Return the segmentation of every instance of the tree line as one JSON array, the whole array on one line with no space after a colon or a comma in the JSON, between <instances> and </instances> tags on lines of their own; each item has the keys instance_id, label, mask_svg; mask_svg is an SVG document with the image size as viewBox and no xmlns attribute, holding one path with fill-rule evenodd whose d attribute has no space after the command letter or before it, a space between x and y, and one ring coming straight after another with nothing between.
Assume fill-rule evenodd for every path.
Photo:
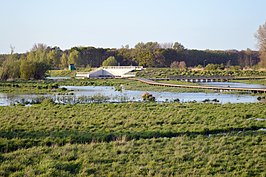
<instances>
[{"instance_id":1,"label":"tree line","mask_svg":"<svg viewBox=\"0 0 266 177\"><path fill-rule=\"evenodd\" d=\"M225 67L233 66L246 67L251 67L259 64L260 66L265 67L266 65L266 24L259 26L256 36L258 40L259 51L255 51L248 49L239 51L237 50L204 50L186 49L180 42L170 43L146 42L148 43L139 42L132 49L127 45L118 49L114 48L77 47L72 48L64 51L57 47L50 47L43 44L35 44L32 49L28 52L20 54L15 53L11 46L11 53L0 55L0 66L3 70L0 70L0 78L3 80L15 78L30 79L43 79L47 70L52 69L63 69L68 68L69 64L73 64L77 67L97 67L110 64L121 65L138 65L146 67L176 67L180 68L200 66L205 67L209 64L216 64Z\"/></svg>"}]
</instances>

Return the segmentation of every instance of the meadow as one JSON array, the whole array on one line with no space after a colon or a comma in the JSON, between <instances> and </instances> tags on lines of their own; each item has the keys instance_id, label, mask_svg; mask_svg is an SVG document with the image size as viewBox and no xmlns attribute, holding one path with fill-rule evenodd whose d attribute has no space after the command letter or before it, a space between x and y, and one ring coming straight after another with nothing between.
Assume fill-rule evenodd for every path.
<instances>
[{"instance_id":1,"label":"meadow","mask_svg":"<svg viewBox=\"0 0 266 177\"><path fill-rule=\"evenodd\" d=\"M266 113L265 104L261 103L251 104L227 104L221 105L217 104L189 103L126 103L61 105L55 104L49 100L44 100L41 104L37 104L30 107L20 106L0 107L1 118L0 139L0 176L137 176L195 176L199 175L208 176L212 175L235 176L266 176L265 166L266 158Z\"/></svg>"},{"instance_id":2,"label":"meadow","mask_svg":"<svg viewBox=\"0 0 266 177\"><path fill-rule=\"evenodd\" d=\"M250 70L239 70L241 69L235 70L218 70L220 69L214 70L199 70L185 69L181 70L177 68L148 68L144 70L137 73L138 78L139 77L152 78L167 78L175 76L223 76L242 77L251 77L249 78L256 77L265 77L266 75L266 71Z\"/></svg>"}]
</instances>

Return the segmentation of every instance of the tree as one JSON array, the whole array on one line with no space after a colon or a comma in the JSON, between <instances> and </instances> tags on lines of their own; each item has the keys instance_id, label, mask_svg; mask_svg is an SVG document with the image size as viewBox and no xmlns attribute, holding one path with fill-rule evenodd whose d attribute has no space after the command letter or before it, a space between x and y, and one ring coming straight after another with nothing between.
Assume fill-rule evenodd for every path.
<instances>
[{"instance_id":1,"label":"tree","mask_svg":"<svg viewBox=\"0 0 266 177\"><path fill-rule=\"evenodd\" d=\"M44 79L45 77L46 72L50 69L50 65L45 62L41 62L43 61L34 63L35 67L33 68L35 68L33 78L36 79Z\"/></svg>"},{"instance_id":2,"label":"tree","mask_svg":"<svg viewBox=\"0 0 266 177\"><path fill-rule=\"evenodd\" d=\"M60 67L63 68L67 68L68 66L68 58L67 54L63 53L63 54L60 59Z\"/></svg>"},{"instance_id":3,"label":"tree","mask_svg":"<svg viewBox=\"0 0 266 177\"><path fill-rule=\"evenodd\" d=\"M146 50L154 51L155 50L160 48L160 44L157 42L149 42L145 43L142 42L138 43L135 45L135 49Z\"/></svg>"},{"instance_id":4,"label":"tree","mask_svg":"<svg viewBox=\"0 0 266 177\"><path fill-rule=\"evenodd\" d=\"M185 48L181 43L177 42L175 42L173 46L173 50L174 49L178 52L182 52L186 49Z\"/></svg>"},{"instance_id":5,"label":"tree","mask_svg":"<svg viewBox=\"0 0 266 177\"><path fill-rule=\"evenodd\" d=\"M246 56L247 54L248 61L250 68L252 65L252 53L253 53L251 49L247 48L245 52Z\"/></svg>"},{"instance_id":6,"label":"tree","mask_svg":"<svg viewBox=\"0 0 266 177\"><path fill-rule=\"evenodd\" d=\"M59 67L60 61L60 57L58 52L56 51L58 50L50 50L47 54L47 58L48 62L50 65L55 67L55 68Z\"/></svg>"},{"instance_id":7,"label":"tree","mask_svg":"<svg viewBox=\"0 0 266 177\"><path fill-rule=\"evenodd\" d=\"M262 25L260 25L255 36L256 37L258 41L258 45L260 54L260 64L262 67L266 67L266 22Z\"/></svg>"},{"instance_id":8,"label":"tree","mask_svg":"<svg viewBox=\"0 0 266 177\"><path fill-rule=\"evenodd\" d=\"M69 58L68 59L69 63L67 64L71 64L78 65L78 61L80 56L79 52L76 50L74 50L72 51L71 52L69 55Z\"/></svg>"},{"instance_id":9,"label":"tree","mask_svg":"<svg viewBox=\"0 0 266 177\"><path fill-rule=\"evenodd\" d=\"M18 60L17 56L14 54L10 54L12 55L9 55L7 59L3 62L2 72L1 73L1 77L0 75L1 80L14 79L19 78L20 74L20 60Z\"/></svg>"},{"instance_id":10,"label":"tree","mask_svg":"<svg viewBox=\"0 0 266 177\"><path fill-rule=\"evenodd\" d=\"M33 78L34 67L34 63L27 60L28 59L23 59L22 61L21 59L20 70L20 76L22 79L29 80L32 76Z\"/></svg>"},{"instance_id":11,"label":"tree","mask_svg":"<svg viewBox=\"0 0 266 177\"><path fill-rule=\"evenodd\" d=\"M50 65L47 59L41 58L44 57L46 58L46 51L43 51L43 49L39 49L36 51L34 50L28 53L26 57L26 61L21 60L23 61L22 62L20 66L20 69L22 69L20 72L21 76L25 79L29 79L31 78L38 79L42 79L45 77L45 73L50 69Z\"/></svg>"},{"instance_id":12,"label":"tree","mask_svg":"<svg viewBox=\"0 0 266 177\"><path fill-rule=\"evenodd\" d=\"M39 51L37 50L45 51L47 49L47 45L42 43L37 43L39 44L34 44L31 50L32 51Z\"/></svg>"},{"instance_id":13,"label":"tree","mask_svg":"<svg viewBox=\"0 0 266 177\"><path fill-rule=\"evenodd\" d=\"M103 61L102 66L116 66L118 64L117 61L114 56L111 56L109 57L105 60Z\"/></svg>"}]
</instances>

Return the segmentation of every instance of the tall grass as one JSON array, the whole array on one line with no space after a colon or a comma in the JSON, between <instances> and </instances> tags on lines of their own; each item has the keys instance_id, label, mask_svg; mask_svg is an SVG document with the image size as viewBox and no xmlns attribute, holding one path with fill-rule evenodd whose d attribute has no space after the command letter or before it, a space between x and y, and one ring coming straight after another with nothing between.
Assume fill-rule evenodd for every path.
<instances>
[{"instance_id":1,"label":"tall grass","mask_svg":"<svg viewBox=\"0 0 266 177\"><path fill-rule=\"evenodd\" d=\"M182 104L178 103L130 103L108 104L70 105L58 105L47 101L42 104L29 107L20 106L6 107L0 107L0 153L0 176L86 176L92 175L99 176L178 176L182 175L189 176L201 175L206 176L216 175L235 176L252 176L265 175L266 121L266 115L265 104L226 104L222 105L191 103Z\"/></svg>"}]
</instances>

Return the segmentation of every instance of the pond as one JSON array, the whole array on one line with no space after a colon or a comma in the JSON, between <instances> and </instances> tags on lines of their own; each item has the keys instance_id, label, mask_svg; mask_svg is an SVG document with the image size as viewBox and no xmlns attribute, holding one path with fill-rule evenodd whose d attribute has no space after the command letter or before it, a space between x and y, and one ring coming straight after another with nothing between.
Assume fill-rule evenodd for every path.
<instances>
[{"instance_id":1,"label":"pond","mask_svg":"<svg viewBox=\"0 0 266 177\"><path fill-rule=\"evenodd\" d=\"M34 94L26 94L18 95L6 94L0 93L0 106L6 106L15 103L24 103L33 101L37 102L44 98L52 98L55 102L60 103L68 103L72 104L79 103L104 102L124 102L133 101L137 102L142 101L142 94L146 92L143 91L129 90L116 91L114 87L108 86L61 86L70 90L70 94L65 95L53 94L38 95ZM172 102L178 100L181 102L212 102L225 103L254 103L258 101L256 96L246 95L227 94L219 93L210 93L196 92L198 93L190 92L179 93L173 92L159 92L149 91L155 98L157 102Z\"/></svg>"}]
</instances>

